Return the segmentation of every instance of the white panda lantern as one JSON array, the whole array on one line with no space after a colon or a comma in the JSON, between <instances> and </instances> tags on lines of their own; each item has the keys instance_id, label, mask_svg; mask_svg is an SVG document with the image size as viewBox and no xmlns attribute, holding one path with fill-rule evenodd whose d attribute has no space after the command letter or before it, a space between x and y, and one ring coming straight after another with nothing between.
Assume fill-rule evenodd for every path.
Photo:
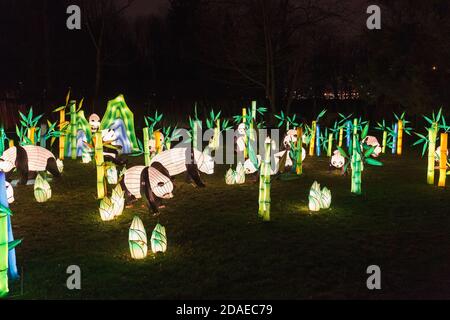
<instances>
[{"instance_id":1,"label":"white panda lantern","mask_svg":"<svg viewBox=\"0 0 450 320\"><path fill-rule=\"evenodd\" d=\"M361 150L363 150L363 145L365 144L371 147L375 147L375 148L371 155L373 157L378 157L380 154L382 150L382 149L376 137L372 136L367 136L366 138L362 140L361 145Z\"/></svg>"},{"instance_id":2,"label":"white panda lantern","mask_svg":"<svg viewBox=\"0 0 450 320\"><path fill-rule=\"evenodd\" d=\"M245 148L245 144L246 130L245 125L244 123L240 123L238 126L236 136L235 135L236 141L236 148L238 152L244 152Z\"/></svg>"},{"instance_id":3,"label":"white panda lantern","mask_svg":"<svg viewBox=\"0 0 450 320\"><path fill-rule=\"evenodd\" d=\"M97 114L93 113L95 114L91 114L89 118L89 123L91 130L91 131L93 134L97 132L99 132L98 131L100 127L100 118Z\"/></svg>"},{"instance_id":4,"label":"white panda lantern","mask_svg":"<svg viewBox=\"0 0 450 320\"><path fill-rule=\"evenodd\" d=\"M331 158L331 165L336 168L338 169L342 168L345 164L345 158L340 154L339 150L335 150L332 157Z\"/></svg>"}]
</instances>

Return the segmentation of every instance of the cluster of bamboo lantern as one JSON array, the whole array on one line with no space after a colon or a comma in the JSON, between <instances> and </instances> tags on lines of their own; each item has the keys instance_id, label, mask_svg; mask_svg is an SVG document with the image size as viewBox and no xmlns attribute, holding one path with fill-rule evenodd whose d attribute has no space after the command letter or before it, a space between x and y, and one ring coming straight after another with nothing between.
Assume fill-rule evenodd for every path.
<instances>
[{"instance_id":1,"label":"cluster of bamboo lantern","mask_svg":"<svg viewBox=\"0 0 450 320\"><path fill-rule=\"evenodd\" d=\"M147 256L148 250L148 245L147 234L143 223L141 219L137 216L135 216L129 229L129 246L132 259L143 259ZM158 223L155 227L152 233L150 241L151 245L151 249L154 254L160 252L164 253L167 249L167 239L166 232L164 227Z\"/></svg>"},{"instance_id":2,"label":"cluster of bamboo lantern","mask_svg":"<svg viewBox=\"0 0 450 320\"><path fill-rule=\"evenodd\" d=\"M321 209L329 209L331 205L331 192L328 188L324 187L322 190L320 187L320 183L319 185L315 180L310 189L308 199L308 206L310 211L316 212L320 210Z\"/></svg>"},{"instance_id":3,"label":"cluster of bamboo lantern","mask_svg":"<svg viewBox=\"0 0 450 320\"><path fill-rule=\"evenodd\" d=\"M239 162L236 167L236 171L231 168L229 168L225 175L225 178L226 184L230 185L237 184L244 184L245 182L245 169L241 162Z\"/></svg>"},{"instance_id":4,"label":"cluster of bamboo lantern","mask_svg":"<svg viewBox=\"0 0 450 320\"><path fill-rule=\"evenodd\" d=\"M110 221L121 215L123 211L125 201L124 196L124 192L119 184L113 189L111 197L105 196L100 202L99 210L100 216L103 221Z\"/></svg>"}]
</instances>

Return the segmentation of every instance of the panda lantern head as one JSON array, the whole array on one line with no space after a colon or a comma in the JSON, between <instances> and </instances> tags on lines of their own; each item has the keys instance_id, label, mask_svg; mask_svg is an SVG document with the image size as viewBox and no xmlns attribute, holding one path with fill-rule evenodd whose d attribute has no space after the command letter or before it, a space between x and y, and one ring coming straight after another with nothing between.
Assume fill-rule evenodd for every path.
<instances>
[{"instance_id":1,"label":"panda lantern head","mask_svg":"<svg viewBox=\"0 0 450 320\"><path fill-rule=\"evenodd\" d=\"M9 161L5 160L0 158L0 171L2 171L6 173L11 171L11 170L15 168L15 165Z\"/></svg>"},{"instance_id":2,"label":"panda lantern head","mask_svg":"<svg viewBox=\"0 0 450 320\"><path fill-rule=\"evenodd\" d=\"M93 113L95 114L91 114L89 118L89 123L91 128L91 132L93 133L97 132L100 126L100 118L97 114Z\"/></svg>"},{"instance_id":3,"label":"panda lantern head","mask_svg":"<svg viewBox=\"0 0 450 320\"><path fill-rule=\"evenodd\" d=\"M335 150L333 155L331 159L331 165L338 169L343 167L345 163L345 158L340 154L339 150Z\"/></svg>"},{"instance_id":4,"label":"panda lantern head","mask_svg":"<svg viewBox=\"0 0 450 320\"><path fill-rule=\"evenodd\" d=\"M104 143L112 143L117 140L117 137L114 130L110 129L105 129L103 130L102 131L102 139Z\"/></svg>"}]
</instances>

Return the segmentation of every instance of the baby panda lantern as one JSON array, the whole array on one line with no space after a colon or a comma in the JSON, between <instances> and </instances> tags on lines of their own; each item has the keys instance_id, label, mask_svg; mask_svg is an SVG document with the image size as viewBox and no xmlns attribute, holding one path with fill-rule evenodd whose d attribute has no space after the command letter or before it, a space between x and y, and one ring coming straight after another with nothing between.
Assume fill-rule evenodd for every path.
<instances>
[{"instance_id":1,"label":"baby panda lantern","mask_svg":"<svg viewBox=\"0 0 450 320\"><path fill-rule=\"evenodd\" d=\"M166 234L165 227L164 227L158 223L154 229L152 233L151 240L151 248L153 253L155 254L159 252L163 252L162 253L166 252L167 248L167 239Z\"/></svg>"},{"instance_id":2,"label":"baby panda lantern","mask_svg":"<svg viewBox=\"0 0 450 320\"><path fill-rule=\"evenodd\" d=\"M331 158L331 166L336 167L334 168L340 169L344 167L345 163L345 158L340 154L339 150L335 150L332 157Z\"/></svg>"},{"instance_id":3,"label":"baby panda lantern","mask_svg":"<svg viewBox=\"0 0 450 320\"><path fill-rule=\"evenodd\" d=\"M132 223L129 229L129 246L132 259L144 259L147 255L148 248L147 243L147 235L142 220L137 216L135 216L132 221Z\"/></svg>"},{"instance_id":4,"label":"baby panda lantern","mask_svg":"<svg viewBox=\"0 0 450 320\"><path fill-rule=\"evenodd\" d=\"M38 174L35 180L34 188L34 192L35 198L37 202L42 203L47 201L51 198L52 192L51 193L51 188L47 180L42 177L41 174Z\"/></svg>"},{"instance_id":5,"label":"baby panda lantern","mask_svg":"<svg viewBox=\"0 0 450 320\"><path fill-rule=\"evenodd\" d=\"M309 194L308 200L309 200L308 206L310 211L316 212L320 210L321 209L329 209L331 204L331 192L328 188L324 187L321 191L320 185L315 180L311 187Z\"/></svg>"}]
</instances>

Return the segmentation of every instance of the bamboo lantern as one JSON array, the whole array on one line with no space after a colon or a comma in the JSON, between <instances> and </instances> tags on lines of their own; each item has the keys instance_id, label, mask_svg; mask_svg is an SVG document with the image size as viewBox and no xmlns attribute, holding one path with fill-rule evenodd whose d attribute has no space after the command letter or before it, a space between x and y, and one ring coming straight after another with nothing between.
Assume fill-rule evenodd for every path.
<instances>
[{"instance_id":1,"label":"bamboo lantern","mask_svg":"<svg viewBox=\"0 0 450 320\"><path fill-rule=\"evenodd\" d=\"M316 124L316 154L317 156L321 156L321 152L320 135L320 128L321 128L319 124Z\"/></svg>"},{"instance_id":2,"label":"bamboo lantern","mask_svg":"<svg viewBox=\"0 0 450 320\"><path fill-rule=\"evenodd\" d=\"M65 138L64 134L61 134L59 138L59 158L60 160L64 160L65 150ZM63 131L63 127L65 122L65 110L63 107L63 109L59 111L60 117L60 123L59 125L60 131Z\"/></svg>"},{"instance_id":3,"label":"bamboo lantern","mask_svg":"<svg viewBox=\"0 0 450 320\"><path fill-rule=\"evenodd\" d=\"M220 119L217 119L216 121L216 125L214 129L213 142L213 150L217 150L219 148L220 144Z\"/></svg>"},{"instance_id":4,"label":"bamboo lantern","mask_svg":"<svg viewBox=\"0 0 450 320\"><path fill-rule=\"evenodd\" d=\"M113 215L116 217L121 215L123 211L125 202L124 193L120 184L119 184L113 189L111 197L111 201L113 205Z\"/></svg>"},{"instance_id":5,"label":"bamboo lantern","mask_svg":"<svg viewBox=\"0 0 450 320\"><path fill-rule=\"evenodd\" d=\"M9 242L8 235L8 225L7 218L11 213L6 200L5 173L2 171L0 171L0 193L1 191L0 200L0 264L0 297L3 297L7 295L9 291L8 282L8 250L9 252L8 243Z\"/></svg>"},{"instance_id":6,"label":"bamboo lantern","mask_svg":"<svg viewBox=\"0 0 450 320\"><path fill-rule=\"evenodd\" d=\"M316 212L320 210L321 204L321 193L320 186L315 180L310 189L310 190L308 198L308 206L310 211Z\"/></svg>"},{"instance_id":7,"label":"bamboo lantern","mask_svg":"<svg viewBox=\"0 0 450 320\"><path fill-rule=\"evenodd\" d=\"M448 133L441 133L440 136L440 171L438 185L440 187L445 187L447 171L447 160L448 140Z\"/></svg>"},{"instance_id":8,"label":"bamboo lantern","mask_svg":"<svg viewBox=\"0 0 450 320\"><path fill-rule=\"evenodd\" d=\"M311 133L311 137L309 147L309 156L313 156L314 154L314 148L316 132L316 121L312 121Z\"/></svg>"},{"instance_id":9,"label":"bamboo lantern","mask_svg":"<svg viewBox=\"0 0 450 320\"><path fill-rule=\"evenodd\" d=\"M40 135L40 139L39 143L41 147L46 148L46 141L45 136L47 132L47 125L45 124L41 124L39 133Z\"/></svg>"},{"instance_id":10,"label":"bamboo lantern","mask_svg":"<svg viewBox=\"0 0 450 320\"><path fill-rule=\"evenodd\" d=\"M14 147L14 140L10 139L9 141L9 145L10 149L12 147Z\"/></svg>"},{"instance_id":11,"label":"bamboo lantern","mask_svg":"<svg viewBox=\"0 0 450 320\"><path fill-rule=\"evenodd\" d=\"M105 187L106 189L105 180L105 176L104 159L103 152L102 133L100 132L96 132L95 135L95 159L97 171L97 189L98 199L103 199L105 196Z\"/></svg>"},{"instance_id":12,"label":"bamboo lantern","mask_svg":"<svg viewBox=\"0 0 450 320\"><path fill-rule=\"evenodd\" d=\"M428 130L429 138L428 157L427 178L427 183L432 185L433 183L434 185L434 177L435 173L434 170L435 154L436 142L438 130L438 124L434 121L431 126Z\"/></svg>"},{"instance_id":13,"label":"bamboo lantern","mask_svg":"<svg viewBox=\"0 0 450 320\"><path fill-rule=\"evenodd\" d=\"M31 142L32 145L35 145L36 144L35 137L36 128L35 127L31 127L30 129L29 127L28 134L28 138Z\"/></svg>"},{"instance_id":14,"label":"bamboo lantern","mask_svg":"<svg viewBox=\"0 0 450 320\"><path fill-rule=\"evenodd\" d=\"M403 122L402 120L398 120L398 124L397 125L398 129L397 138L397 155L401 155L402 153L402 147L403 129Z\"/></svg>"},{"instance_id":15,"label":"bamboo lantern","mask_svg":"<svg viewBox=\"0 0 450 320\"><path fill-rule=\"evenodd\" d=\"M331 191L328 188L324 187L321 192L321 198L320 205L321 209L329 209L331 204L331 199L332 199L331 195Z\"/></svg>"},{"instance_id":16,"label":"bamboo lantern","mask_svg":"<svg viewBox=\"0 0 450 320\"><path fill-rule=\"evenodd\" d=\"M198 120L194 120L194 124L192 130L193 130L192 135L192 146L194 150L196 150L200 149L198 145L198 140L199 133L201 137L202 125L202 121ZM200 140L201 142L201 139Z\"/></svg>"},{"instance_id":17,"label":"bamboo lantern","mask_svg":"<svg viewBox=\"0 0 450 320\"><path fill-rule=\"evenodd\" d=\"M116 185L118 182L118 174L117 169L115 165L109 165L106 171L106 175L107 183L111 185Z\"/></svg>"},{"instance_id":18,"label":"bamboo lantern","mask_svg":"<svg viewBox=\"0 0 450 320\"><path fill-rule=\"evenodd\" d=\"M346 142L347 148L351 148L351 122L349 119L346 123Z\"/></svg>"},{"instance_id":19,"label":"bamboo lantern","mask_svg":"<svg viewBox=\"0 0 450 320\"><path fill-rule=\"evenodd\" d=\"M235 184L236 180L236 172L230 167L227 171L225 175L225 181L227 185L231 185Z\"/></svg>"},{"instance_id":20,"label":"bamboo lantern","mask_svg":"<svg viewBox=\"0 0 450 320\"><path fill-rule=\"evenodd\" d=\"M339 130L339 139L338 146L341 147L342 147L343 139L343 130L342 126Z\"/></svg>"},{"instance_id":21,"label":"bamboo lantern","mask_svg":"<svg viewBox=\"0 0 450 320\"><path fill-rule=\"evenodd\" d=\"M52 194L50 185L49 184L40 174L38 174L35 180L34 188L34 192L35 198L37 202L42 203L48 201L51 197Z\"/></svg>"},{"instance_id":22,"label":"bamboo lantern","mask_svg":"<svg viewBox=\"0 0 450 320\"><path fill-rule=\"evenodd\" d=\"M72 100L70 103L70 134L71 142L70 140L71 150L71 157L74 161L77 157L77 118L76 105L76 101Z\"/></svg>"},{"instance_id":23,"label":"bamboo lantern","mask_svg":"<svg viewBox=\"0 0 450 320\"><path fill-rule=\"evenodd\" d=\"M10 280L17 280L19 277L16 261L16 257L15 248L9 245L15 242L12 229L11 215L8 214L7 217L8 242L8 276ZM10 204L14 202L14 193L12 185L8 182L4 180L4 176L0 178L0 204L7 208ZM6 193L2 191L5 189Z\"/></svg>"},{"instance_id":24,"label":"bamboo lantern","mask_svg":"<svg viewBox=\"0 0 450 320\"><path fill-rule=\"evenodd\" d=\"M129 229L129 246L132 259L144 259L147 255L148 250L147 239L147 235L142 220L137 216L135 216L132 221L132 223Z\"/></svg>"},{"instance_id":25,"label":"bamboo lantern","mask_svg":"<svg viewBox=\"0 0 450 320\"><path fill-rule=\"evenodd\" d=\"M395 123L393 132L392 149L391 148L392 154L395 154L397 149L397 145L398 131L398 123Z\"/></svg>"},{"instance_id":26,"label":"bamboo lantern","mask_svg":"<svg viewBox=\"0 0 450 320\"><path fill-rule=\"evenodd\" d=\"M259 209L258 213L260 217L262 217L264 221L270 221L270 206L271 202L270 195L270 180L271 166L270 162L271 158L271 141L270 137L267 137L265 143L265 157L261 164L260 173L259 196Z\"/></svg>"},{"instance_id":27,"label":"bamboo lantern","mask_svg":"<svg viewBox=\"0 0 450 320\"><path fill-rule=\"evenodd\" d=\"M327 156L330 157L332 156L332 147L333 135L334 134L330 133L328 139L328 145L327 152Z\"/></svg>"},{"instance_id":28,"label":"bamboo lantern","mask_svg":"<svg viewBox=\"0 0 450 320\"><path fill-rule=\"evenodd\" d=\"M166 234L165 227L164 227L158 223L152 233L151 238L151 248L153 253L155 254L159 252L163 252L162 253L166 252L167 248L167 239Z\"/></svg>"},{"instance_id":29,"label":"bamboo lantern","mask_svg":"<svg viewBox=\"0 0 450 320\"><path fill-rule=\"evenodd\" d=\"M387 138L387 131L383 131L382 149L382 153L385 154L386 150Z\"/></svg>"},{"instance_id":30,"label":"bamboo lantern","mask_svg":"<svg viewBox=\"0 0 450 320\"><path fill-rule=\"evenodd\" d=\"M255 136L254 129L255 129L254 124L256 119L256 115L257 103L256 101L252 101L251 112L250 130L250 140L253 141L255 140Z\"/></svg>"},{"instance_id":31,"label":"bamboo lantern","mask_svg":"<svg viewBox=\"0 0 450 320\"><path fill-rule=\"evenodd\" d=\"M155 146L156 154L158 154L162 152L163 150L163 136L161 132L159 131L155 131L153 134L155 141Z\"/></svg>"},{"instance_id":32,"label":"bamboo lantern","mask_svg":"<svg viewBox=\"0 0 450 320\"><path fill-rule=\"evenodd\" d=\"M111 200L111 199L105 196L105 197L101 199L99 209L100 214L102 221L110 221L114 219L115 218L114 209L114 204Z\"/></svg>"},{"instance_id":33,"label":"bamboo lantern","mask_svg":"<svg viewBox=\"0 0 450 320\"><path fill-rule=\"evenodd\" d=\"M149 166L151 158L150 159L149 141L149 129L150 128L146 127L144 128L143 129L143 146L144 160L145 166Z\"/></svg>"},{"instance_id":34,"label":"bamboo lantern","mask_svg":"<svg viewBox=\"0 0 450 320\"><path fill-rule=\"evenodd\" d=\"M89 163L93 160L92 159L90 152L89 153L89 148L85 146L84 148L83 146L82 157L82 162L85 164Z\"/></svg>"},{"instance_id":35,"label":"bamboo lantern","mask_svg":"<svg viewBox=\"0 0 450 320\"><path fill-rule=\"evenodd\" d=\"M235 183L238 184L244 184L245 182L245 169L241 162L240 161L237 165L235 173Z\"/></svg>"},{"instance_id":36,"label":"bamboo lantern","mask_svg":"<svg viewBox=\"0 0 450 320\"><path fill-rule=\"evenodd\" d=\"M248 145L247 128L246 122L247 114L247 110L246 108L242 108L242 119L244 127L244 146L245 144L244 151L244 160L248 158Z\"/></svg>"},{"instance_id":37,"label":"bamboo lantern","mask_svg":"<svg viewBox=\"0 0 450 320\"><path fill-rule=\"evenodd\" d=\"M351 192L357 194L361 194L362 162L360 151L357 149L357 145L358 137L357 130L354 130L353 135L353 142L352 146L353 150L351 154L351 167L352 171L351 182ZM358 127L357 126L357 119L354 120L354 128Z\"/></svg>"},{"instance_id":38,"label":"bamboo lantern","mask_svg":"<svg viewBox=\"0 0 450 320\"><path fill-rule=\"evenodd\" d=\"M296 169L296 173L297 175L301 175L303 170L302 171L302 167L303 157L307 155L305 154L304 154L302 145L303 139L303 131L301 127L297 128L297 137L296 146L297 150Z\"/></svg>"}]
</instances>

